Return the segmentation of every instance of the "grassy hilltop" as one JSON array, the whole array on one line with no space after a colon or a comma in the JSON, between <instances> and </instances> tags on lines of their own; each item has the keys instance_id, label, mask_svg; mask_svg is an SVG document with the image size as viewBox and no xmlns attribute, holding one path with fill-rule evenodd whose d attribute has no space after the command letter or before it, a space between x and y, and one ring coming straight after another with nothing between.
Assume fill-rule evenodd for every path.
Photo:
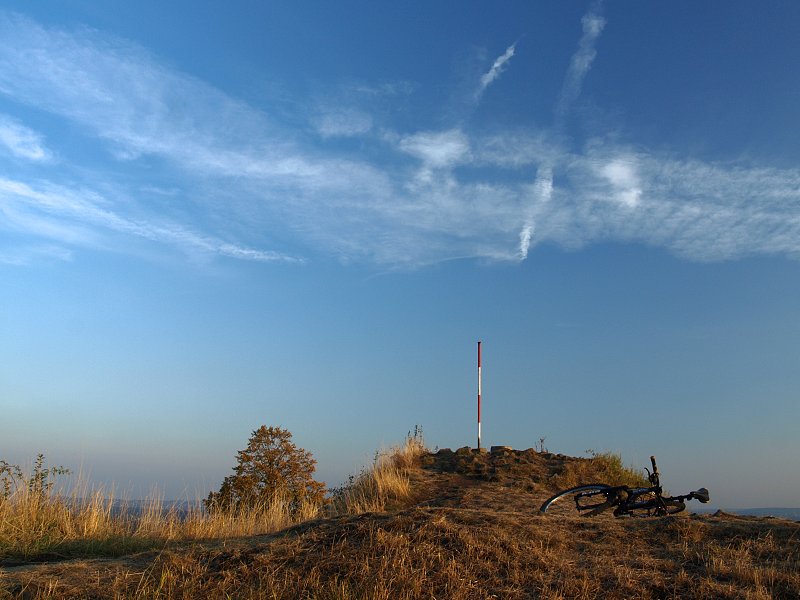
<instances>
[{"instance_id":1,"label":"grassy hilltop","mask_svg":"<svg viewBox=\"0 0 800 600\"><path fill-rule=\"evenodd\" d=\"M555 490L582 482L635 483L643 474L623 466L617 456L602 454L586 459L529 450L498 449L490 453L464 449L431 453L414 440L378 459L374 465L333 494L331 503L316 513L281 521L279 507L273 507L269 523L265 515L229 515L227 523L208 523L200 512L179 518L150 513L149 524L129 522L96 529L54 537L54 544L25 545L9 533L8 522L15 515L0 513L7 525L0 526L0 598L310 598L333 599L638 598L800 598L800 523L768 518L685 514L672 517L644 519L585 518L537 514L538 505Z\"/></svg>"}]
</instances>

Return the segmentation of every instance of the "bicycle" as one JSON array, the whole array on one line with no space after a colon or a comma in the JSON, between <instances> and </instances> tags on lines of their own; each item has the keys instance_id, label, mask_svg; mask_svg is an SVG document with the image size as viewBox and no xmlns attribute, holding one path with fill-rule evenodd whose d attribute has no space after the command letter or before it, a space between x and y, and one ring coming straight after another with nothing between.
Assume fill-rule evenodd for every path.
<instances>
[{"instance_id":1,"label":"bicycle","mask_svg":"<svg viewBox=\"0 0 800 600\"><path fill-rule=\"evenodd\" d=\"M601 483L581 485L561 491L545 501L539 509L540 514L547 513L554 505L571 498L579 515L584 516L593 516L598 515L612 508L614 517L633 516L663 516L679 513L686 509L686 500L696 499L702 503L708 503L710 499L708 490L704 487L680 496L663 496L659 473L654 456L651 456L652 470L646 469L651 487L633 488L626 486L611 486Z\"/></svg>"}]
</instances>

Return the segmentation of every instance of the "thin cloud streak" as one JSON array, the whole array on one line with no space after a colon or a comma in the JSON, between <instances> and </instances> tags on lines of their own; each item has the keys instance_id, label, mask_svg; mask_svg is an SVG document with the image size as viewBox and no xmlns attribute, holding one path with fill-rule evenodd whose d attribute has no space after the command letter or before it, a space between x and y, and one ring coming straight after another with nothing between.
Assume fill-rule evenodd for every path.
<instances>
[{"instance_id":1,"label":"thin cloud streak","mask_svg":"<svg viewBox=\"0 0 800 600\"><path fill-rule=\"evenodd\" d=\"M548 161L544 163L539 168L533 188L533 193L536 205L544 209L551 199L553 192L553 173ZM527 258L535 227L534 210L533 206L528 208L523 223L524 223L520 233L519 254L519 259L524 260Z\"/></svg>"},{"instance_id":2,"label":"thin cloud streak","mask_svg":"<svg viewBox=\"0 0 800 600\"><path fill-rule=\"evenodd\" d=\"M572 57L555 107L554 128L556 137L560 137L566 115L579 96L583 81L596 55L595 45L605 25L605 21L599 13L600 5L599 0L582 19L583 34L578 44L578 48ZM553 174L556 165L554 160L544 160L539 168L534 188L536 195L533 202L548 202L552 196ZM528 255L535 226L533 207L527 207L519 237L519 260L525 260ZM633 192L628 190L628 201L634 200Z\"/></svg>"},{"instance_id":3,"label":"thin cloud streak","mask_svg":"<svg viewBox=\"0 0 800 600\"><path fill-rule=\"evenodd\" d=\"M93 247L99 244L97 231L109 231L178 247L185 253L202 252L262 262L303 262L297 258L277 253L242 247L191 231L180 225L172 223L139 221L122 216L105 207L109 202L92 191L70 189L44 182L36 190L26 183L0 177L0 213L4 218L0 224L17 232L23 232L64 244L89 246Z\"/></svg>"},{"instance_id":4,"label":"thin cloud streak","mask_svg":"<svg viewBox=\"0 0 800 600\"><path fill-rule=\"evenodd\" d=\"M599 13L600 6L598 2L582 19L583 34L579 42L577 51L573 54L555 110L557 120L563 118L580 94L583 82L596 56L595 45L604 28L606 21Z\"/></svg>"},{"instance_id":5,"label":"thin cloud streak","mask_svg":"<svg viewBox=\"0 0 800 600\"><path fill-rule=\"evenodd\" d=\"M475 97L477 101L480 98L489 85L490 85L501 75L507 64L514 55L515 53L516 42L506 49L504 53L495 60L490 70L481 77L478 89Z\"/></svg>"},{"instance_id":6,"label":"thin cloud streak","mask_svg":"<svg viewBox=\"0 0 800 600\"><path fill-rule=\"evenodd\" d=\"M72 260L73 256L72 251L56 245L36 245L26 244L19 246L0 250L0 264L4 264L17 267L23 267L30 266L45 261L56 261L63 262Z\"/></svg>"}]
</instances>

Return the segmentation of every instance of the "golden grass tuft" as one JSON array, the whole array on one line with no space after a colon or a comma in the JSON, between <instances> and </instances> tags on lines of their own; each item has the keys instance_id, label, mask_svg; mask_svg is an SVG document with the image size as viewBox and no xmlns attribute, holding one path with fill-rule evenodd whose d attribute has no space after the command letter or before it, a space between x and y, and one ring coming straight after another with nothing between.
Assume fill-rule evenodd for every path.
<instances>
[{"instance_id":1,"label":"golden grass tuft","mask_svg":"<svg viewBox=\"0 0 800 600\"><path fill-rule=\"evenodd\" d=\"M420 432L415 432L415 436L409 435L403 444L378 453L371 467L365 469L356 477L352 477L347 485L334 491L332 498L331 509L332 514L340 514L357 515L362 513L383 511L390 507L398 507L411 498L412 492L409 471L419 465L421 458L427 451Z\"/></svg>"}]
</instances>

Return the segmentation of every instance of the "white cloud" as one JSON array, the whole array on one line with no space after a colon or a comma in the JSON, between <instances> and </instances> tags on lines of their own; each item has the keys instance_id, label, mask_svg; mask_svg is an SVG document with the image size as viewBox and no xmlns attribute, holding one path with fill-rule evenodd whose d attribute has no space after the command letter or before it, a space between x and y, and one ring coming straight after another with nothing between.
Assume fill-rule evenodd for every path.
<instances>
[{"instance_id":1,"label":"white cloud","mask_svg":"<svg viewBox=\"0 0 800 600\"><path fill-rule=\"evenodd\" d=\"M470 147L468 138L462 131L456 129L448 131L432 132L422 132L404 137L399 141L399 149L418 158L431 167L449 167L464 161L468 155Z\"/></svg>"},{"instance_id":2,"label":"white cloud","mask_svg":"<svg viewBox=\"0 0 800 600\"><path fill-rule=\"evenodd\" d=\"M490 70L481 77L478 89L476 93L476 98L479 98L490 84L496 80L502 73L510 59L514 56L516 43L508 47L504 53L495 60Z\"/></svg>"},{"instance_id":3,"label":"white cloud","mask_svg":"<svg viewBox=\"0 0 800 600\"><path fill-rule=\"evenodd\" d=\"M278 238L343 260L411 267L459 257L520 260L534 244L549 242L572 248L598 241L633 241L662 247L695 260L717 260L765 252L800 257L800 174L795 170L690 161L606 141L574 154L550 142L547 131L493 131L477 136L464 125L450 129L375 135L367 152L351 151L346 158L326 148L337 144L308 145L303 134L281 129L264 114L198 80L166 68L140 48L90 30L66 31L46 29L23 18L0 14L0 92L16 101L64 118L91 141L99 139L127 162L154 155L168 175L165 180L136 178L136 186L111 185L87 166L82 184L53 172L33 180L0 175L0 228L30 236L36 246L66 249L85 247L117 249L135 239L195 254L268 262L297 260L289 253L263 250L259 240ZM594 56L594 46L605 22L593 11L583 21L584 34L571 63L556 110L565 110L574 101ZM323 114L345 115L319 128L331 135L366 134L367 118L332 105ZM168 205L176 208L169 218L150 206ZM370 116L369 131L385 131Z\"/></svg>"},{"instance_id":4,"label":"white cloud","mask_svg":"<svg viewBox=\"0 0 800 600\"><path fill-rule=\"evenodd\" d=\"M368 114L354 109L332 109L324 112L316 118L314 122L318 132L323 138L336 137L351 137L365 134L371 130L373 124L372 119Z\"/></svg>"},{"instance_id":5,"label":"white cloud","mask_svg":"<svg viewBox=\"0 0 800 600\"><path fill-rule=\"evenodd\" d=\"M612 186L612 197L621 204L632 208L637 206L642 193L635 165L633 160L624 158L616 158L600 166L599 172L605 177Z\"/></svg>"},{"instance_id":6,"label":"white cloud","mask_svg":"<svg viewBox=\"0 0 800 600\"><path fill-rule=\"evenodd\" d=\"M532 191L533 203L528 206L523 222L522 229L519 235L520 239L519 246L519 259L524 260L527 258L530 247L535 226L535 212L547 209L546 205L550 202L553 194L553 173L550 161L546 161L539 167Z\"/></svg>"},{"instance_id":7,"label":"white cloud","mask_svg":"<svg viewBox=\"0 0 800 600\"><path fill-rule=\"evenodd\" d=\"M54 245L37 245L26 244L28 245L14 246L7 248L0 248L0 264L16 266L27 266L38 263L42 261L71 261L73 257L72 252L68 249Z\"/></svg>"},{"instance_id":8,"label":"white cloud","mask_svg":"<svg viewBox=\"0 0 800 600\"><path fill-rule=\"evenodd\" d=\"M22 17L0 13L0 91L19 101L67 118L83 126L87 131L108 141L118 156L130 160L144 154L161 155L190 166L217 170L224 174L244 151L256 154L256 149L246 145L248 140L269 140L270 145L264 148L260 168L268 173L275 158L291 159L291 147L264 115L229 97L199 80L164 68L141 48L117 39L105 37L92 30L80 30L73 34L58 30L48 30Z\"/></svg>"},{"instance_id":9,"label":"white cloud","mask_svg":"<svg viewBox=\"0 0 800 600\"><path fill-rule=\"evenodd\" d=\"M596 41L604 27L605 21L599 14L599 2L582 18L583 34L578 44L578 48L572 57L555 108L554 129L558 135L562 129L566 115L580 93L582 83L596 55L595 47ZM537 208L550 200L553 190L553 172L560 157L552 154L541 160L534 186L534 194L524 214L522 228L519 235L519 256L522 261L527 258L532 239L532 233L536 222L535 215ZM626 202L638 202L638 194L629 188L617 192L617 197Z\"/></svg>"},{"instance_id":10,"label":"white cloud","mask_svg":"<svg viewBox=\"0 0 800 600\"><path fill-rule=\"evenodd\" d=\"M701 261L729 259L753 254L774 253L800 257L800 171L760 168L677 160L672 157L638 153L622 148L614 148L612 153L628 157L622 164L606 159L607 149L573 157L566 165L563 185L554 189L552 202L535 210L538 238L573 247L604 240L631 241L664 247L683 257ZM623 189L638 190L636 210L615 195L620 190L609 184L609 173ZM636 177L631 179L630 164L637 164ZM598 164L612 167L598 169Z\"/></svg>"},{"instance_id":11,"label":"white cloud","mask_svg":"<svg viewBox=\"0 0 800 600\"><path fill-rule=\"evenodd\" d=\"M43 136L8 116L0 114L0 145L4 146L15 156L37 162L49 161L52 157L51 153L43 143Z\"/></svg>"},{"instance_id":12,"label":"white cloud","mask_svg":"<svg viewBox=\"0 0 800 600\"><path fill-rule=\"evenodd\" d=\"M589 70L596 55L595 45L607 21L598 13L598 4L582 18L583 33L576 51L573 55L570 63L556 108L557 118L562 118L579 96L584 79Z\"/></svg>"},{"instance_id":13,"label":"white cloud","mask_svg":"<svg viewBox=\"0 0 800 600\"><path fill-rule=\"evenodd\" d=\"M35 188L26 183L0 177L0 212L4 217L3 224L6 228L63 244L93 247L103 245L102 236L110 232L171 245L186 253L201 252L263 262L302 262L301 259L279 253L244 247L192 231L181 225L164 221L143 221L125 217L107 208L109 201L94 192L84 189L72 189L43 182Z\"/></svg>"}]
</instances>

